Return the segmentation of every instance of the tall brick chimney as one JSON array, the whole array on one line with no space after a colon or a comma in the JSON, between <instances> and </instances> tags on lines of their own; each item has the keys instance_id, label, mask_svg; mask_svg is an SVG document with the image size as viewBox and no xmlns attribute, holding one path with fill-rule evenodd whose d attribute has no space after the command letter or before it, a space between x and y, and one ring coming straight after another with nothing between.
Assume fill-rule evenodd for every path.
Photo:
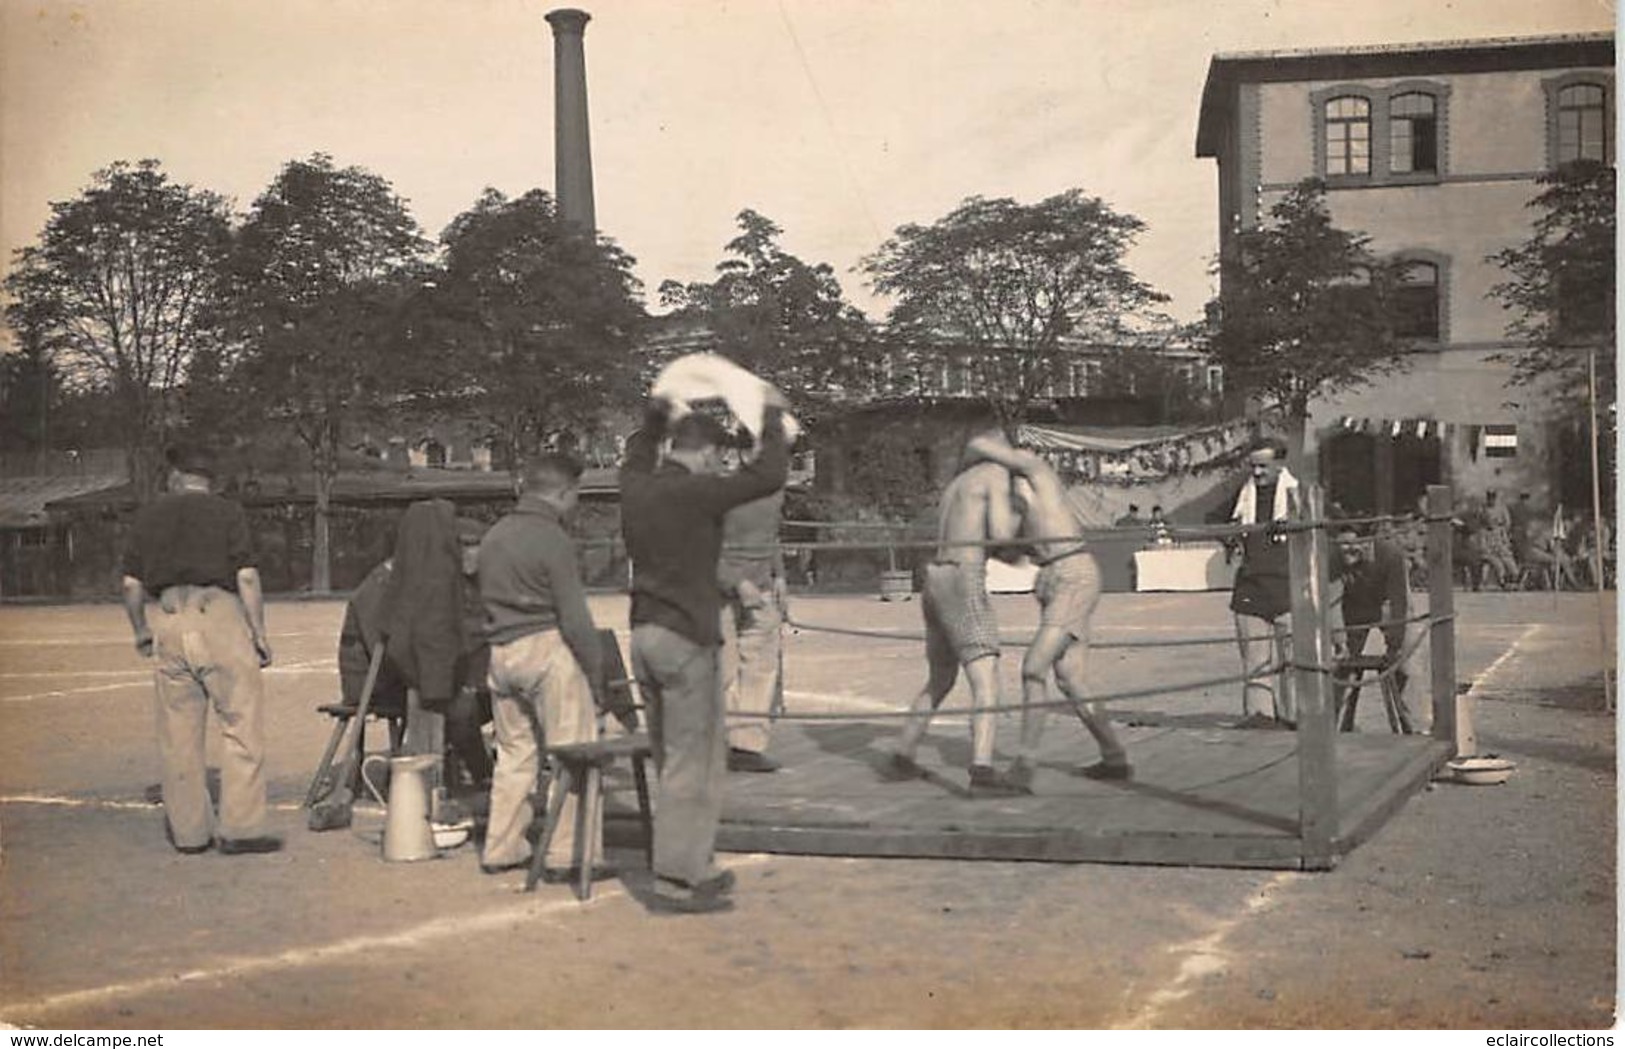
<instances>
[{"instance_id":1,"label":"tall brick chimney","mask_svg":"<svg viewBox=\"0 0 1625 1049\"><path fill-rule=\"evenodd\" d=\"M556 9L545 16L554 33L555 83L555 193L561 219L590 234L596 233L596 225L588 118L584 47L584 32L591 15L578 9Z\"/></svg>"}]
</instances>

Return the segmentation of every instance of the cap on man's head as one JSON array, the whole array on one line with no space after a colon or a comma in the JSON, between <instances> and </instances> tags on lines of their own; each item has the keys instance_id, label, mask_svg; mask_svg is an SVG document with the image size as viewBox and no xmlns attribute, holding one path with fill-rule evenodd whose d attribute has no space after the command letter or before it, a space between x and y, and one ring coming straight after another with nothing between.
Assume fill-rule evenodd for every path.
<instances>
[{"instance_id":1,"label":"cap on man's head","mask_svg":"<svg viewBox=\"0 0 1625 1049\"><path fill-rule=\"evenodd\" d=\"M166 451L166 461L171 469L184 473L206 477L212 480L216 477L216 461L211 451L200 445L187 443L174 445Z\"/></svg>"},{"instance_id":2,"label":"cap on man's head","mask_svg":"<svg viewBox=\"0 0 1625 1049\"><path fill-rule=\"evenodd\" d=\"M673 425L670 433L673 449L689 451L726 447L730 442L729 432L719 420L708 414L694 412L684 416Z\"/></svg>"}]
</instances>

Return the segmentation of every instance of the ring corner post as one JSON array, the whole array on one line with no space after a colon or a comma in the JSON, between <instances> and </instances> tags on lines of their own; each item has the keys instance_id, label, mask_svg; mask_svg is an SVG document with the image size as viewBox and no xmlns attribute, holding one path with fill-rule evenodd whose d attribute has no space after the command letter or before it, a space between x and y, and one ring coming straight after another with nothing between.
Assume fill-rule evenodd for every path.
<instances>
[{"instance_id":1,"label":"ring corner post","mask_svg":"<svg viewBox=\"0 0 1625 1049\"><path fill-rule=\"evenodd\" d=\"M1432 696L1432 734L1434 738L1452 744L1454 757L1475 754L1477 747L1464 696L1457 696L1455 647L1453 537L1452 526L1453 510L1451 488L1443 485L1429 485L1427 491L1427 551L1429 598L1429 632Z\"/></svg>"},{"instance_id":2,"label":"ring corner post","mask_svg":"<svg viewBox=\"0 0 1625 1049\"><path fill-rule=\"evenodd\" d=\"M1299 528L1291 533L1289 545L1293 600L1292 615L1292 656L1296 703L1300 799L1300 838L1305 869L1329 870L1336 861L1335 845L1339 827L1335 726L1335 694L1330 667L1332 657L1327 610L1329 583L1328 543L1324 525L1324 494L1319 485L1306 485L1293 517Z\"/></svg>"}]
</instances>

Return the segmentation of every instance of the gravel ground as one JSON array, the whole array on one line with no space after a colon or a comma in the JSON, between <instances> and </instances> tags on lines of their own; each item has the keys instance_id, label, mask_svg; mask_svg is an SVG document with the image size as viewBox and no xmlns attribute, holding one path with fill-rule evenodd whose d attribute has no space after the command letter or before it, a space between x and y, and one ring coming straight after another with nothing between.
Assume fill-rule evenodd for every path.
<instances>
[{"instance_id":1,"label":"gravel ground","mask_svg":"<svg viewBox=\"0 0 1625 1049\"><path fill-rule=\"evenodd\" d=\"M1471 683L1480 747L1519 762L1511 781L1495 788L1440 783L1408 801L1383 829L1329 873L1080 865L740 856L736 910L705 917L650 917L636 901L637 877L607 884L584 906L560 886L522 895L519 875L481 876L469 848L427 865L383 865L376 856L379 813L362 809L350 833L307 834L297 803L326 731L310 709L335 691L332 647L343 606L335 602L275 603L270 613L278 664L268 681L274 819L289 848L267 857L178 856L163 844L160 812L139 800L156 775L148 684L116 607L0 609L0 1020L40 1028L584 1027L1455 1028L1599 1028L1613 1024L1616 1010L1616 792L1614 720L1601 707L1595 599L1584 595L1460 594L1459 679ZM798 633L789 652L792 708L853 697L900 703L919 683L919 646ZM1104 636L1192 636L1226 631L1222 595L1109 595L1096 622ZM1102 686L1226 673L1229 649L1099 654L1093 672ZM801 600L796 614L809 622L915 629L918 608L853 598ZM1190 694L1155 704L1165 714L1231 710L1231 696ZM1014 637L1031 623L1030 598L996 599ZM599 622L624 623L624 600L594 599Z\"/></svg>"}]
</instances>

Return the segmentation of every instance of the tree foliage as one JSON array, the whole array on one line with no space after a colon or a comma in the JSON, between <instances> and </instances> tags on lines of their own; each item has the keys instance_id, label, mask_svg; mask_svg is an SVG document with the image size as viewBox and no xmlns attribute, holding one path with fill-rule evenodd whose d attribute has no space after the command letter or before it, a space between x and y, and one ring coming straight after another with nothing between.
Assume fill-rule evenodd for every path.
<instances>
[{"instance_id":1,"label":"tree foliage","mask_svg":"<svg viewBox=\"0 0 1625 1049\"><path fill-rule=\"evenodd\" d=\"M631 401L637 376L631 349L644 317L633 258L607 239L586 236L561 221L553 196L537 188L511 200L488 188L470 209L456 217L441 236L445 259L435 292L414 311L413 338L434 340L450 349L445 358L427 360L434 369L417 377L416 388L429 400L436 388L450 393L437 399L482 420L515 461L550 443L577 441L597 431L607 410Z\"/></svg>"},{"instance_id":2,"label":"tree foliage","mask_svg":"<svg viewBox=\"0 0 1625 1049\"><path fill-rule=\"evenodd\" d=\"M974 352L988 397L1007 422L1019 420L1052 383L1064 379L1068 339L1114 341L1165 296L1136 278L1123 257L1146 227L1138 217L1118 213L1103 201L1073 188L1032 205L972 196L931 226L904 225L861 265L876 292L897 298L888 315L888 335L908 345L966 347Z\"/></svg>"},{"instance_id":3,"label":"tree foliage","mask_svg":"<svg viewBox=\"0 0 1625 1049\"><path fill-rule=\"evenodd\" d=\"M418 275L426 245L404 202L383 177L358 167L337 168L329 155L288 162L254 203L239 236L232 269L235 329L241 356L230 364L232 386L245 392L256 408L291 428L308 452L316 483L315 588L324 591L328 584L327 518L329 499L347 432L384 405L397 373L398 305Z\"/></svg>"},{"instance_id":4,"label":"tree foliage","mask_svg":"<svg viewBox=\"0 0 1625 1049\"><path fill-rule=\"evenodd\" d=\"M784 250L779 241L783 229L755 210L745 209L736 216L739 234L725 245L727 256L716 266L717 280L684 284L668 280L659 287L661 305L708 328L720 353L781 387L796 391L798 399L828 400L852 388L856 359L862 352L869 327L861 312L847 302L832 267L825 263L811 264Z\"/></svg>"},{"instance_id":5,"label":"tree foliage","mask_svg":"<svg viewBox=\"0 0 1625 1049\"><path fill-rule=\"evenodd\" d=\"M155 160L118 162L94 174L91 185L73 200L56 203L37 244L21 249L5 285L13 301L6 308L7 321L26 344L40 352L71 390L110 392L117 407L120 442L125 446L132 483L143 497L157 490L162 452L175 421L174 399L195 353L218 343L220 279L231 240L226 201L215 194L170 181Z\"/></svg>"},{"instance_id":6,"label":"tree foliage","mask_svg":"<svg viewBox=\"0 0 1625 1049\"><path fill-rule=\"evenodd\" d=\"M1506 333L1527 347L1504 357L1514 365L1514 384L1550 383L1551 401L1561 413L1578 420L1587 416L1590 357L1596 352L1599 404L1612 405L1616 396L1616 283L1615 201L1616 173L1613 167L1593 161L1578 161L1540 178L1541 191L1528 205L1537 212L1529 240L1491 257L1510 277L1490 292L1512 312Z\"/></svg>"},{"instance_id":7,"label":"tree foliage","mask_svg":"<svg viewBox=\"0 0 1625 1049\"><path fill-rule=\"evenodd\" d=\"M1299 449L1311 401L1366 384L1379 374L1404 367L1409 347L1393 334L1395 267L1371 254L1369 236L1333 226L1326 204L1324 183L1310 178L1295 186L1269 210L1269 222L1238 234L1232 250L1220 259L1221 293L1210 348L1231 381L1284 407Z\"/></svg>"}]
</instances>

